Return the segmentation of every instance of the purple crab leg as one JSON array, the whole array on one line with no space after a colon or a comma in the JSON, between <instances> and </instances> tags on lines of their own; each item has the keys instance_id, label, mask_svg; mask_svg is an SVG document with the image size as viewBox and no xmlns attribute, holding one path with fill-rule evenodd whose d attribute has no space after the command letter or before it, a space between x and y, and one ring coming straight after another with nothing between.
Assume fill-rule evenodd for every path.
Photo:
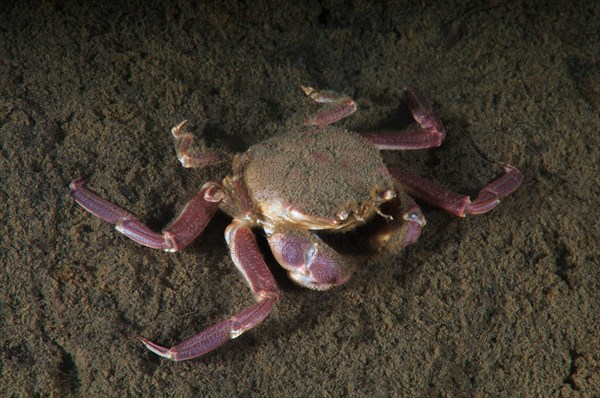
<instances>
[{"instance_id":1,"label":"purple crab leg","mask_svg":"<svg viewBox=\"0 0 600 398\"><path fill-rule=\"evenodd\" d=\"M457 193L418 176L398 170L394 168L389 168L390 174L403 185L407 193L432 205L443 209L458 216L463 217L468 214L481 214L489 211L498 205L501 199L515 191L520 185L524 178L522 173L514 166L507 164L503 164L505 173L482 188L474 200L468 196Z\"/></svg>"},{"instance_id":2,"label":"purple crab leg","mask_svg":"<svg viewBox=\"0 0 600 398\"><path fill-rule=\"evenodd\" d=\"M162 234L154 232L137 219L133 214L101 197L84 186L86 181L82 178L78 178L70 184L71 195L79 205L97 217L114 225L117 230L142 245L167 251L176 251L188 245L201 233L214 214L222 197L222 193L216 183L206 183L198 193L189 201L175 221L165 229Z\"/></svg>"},{"instance_id":3,"label":"purple crab leg","mask_svg":"<svg viewBox=\"0 0 600 398\"><path fill-rule=\"evenodd\" d=\"M247 308L230 318L205 329L189 339L171 348L165 348L140 336L141 340L148 349L161 356L176 361L194 358L207 353L221 346L231 339L236 338L247 330L253 328L263 321L279 298L279 290L273 277L260 252L254 235L250 228L244 225L240 221L234 220L227 228L225 234L232 258L237 268L243 275L258 303Z\"/></svg>"},{"instance_id":4,"label":"purple crab leg","mask_svg":"<svg viewBox=\"0 0 600 398\"><path fill-rule=\"evenodd\" d=\"M318 91L311 87L301 86L301 88L305 94L318 103L327 105L327 107L309 119L305 120L304 125L309 126L315 126L320 127L331 124L351 115L357 110L357 105L351 98L329 91Z\"/></svg>"},{"instance_id":5,"label":"purple crab leg","mask_svg":"<svg viewBox=\"0 0 600 398\"><path fill-rule=\"evenodd\" d=\"M445 136L445 130L441 121L434 113L431 104L423 94L414 86L408 85L405 88L405 95L408 106L415 120L420 125L416 128L402 131L386 131L366 132L360 133L367 138L381 150L402 150L425 149L440 146Z\"/></svg>"},{"instance_id":6,"label":"purple crab leg","mask_svg":"<svg viewBox=\"0 0 600 398\"><path fill-rule=\"evenodd\" d=\"M185 124L185 120L170 130L175 140L175 145L178 159L183 166L187 168L192 168L210 166L220 162L225 159L220 153L213 151L203 151L192 146L194 142L194 136L190 133L180 131Z\"/></svg>"}]
</instances>

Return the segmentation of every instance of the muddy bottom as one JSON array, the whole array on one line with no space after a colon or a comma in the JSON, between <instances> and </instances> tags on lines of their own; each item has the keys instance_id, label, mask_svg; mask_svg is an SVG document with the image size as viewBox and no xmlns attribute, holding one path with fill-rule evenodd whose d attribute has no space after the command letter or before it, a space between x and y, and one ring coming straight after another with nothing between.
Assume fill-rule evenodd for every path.
<instances>
[{"instance_id":1,"label":"muddy bottom","mask_svg":"<svg viewBox=\"0 0 600 398\"><path fill-rule=\"evenodd\" d=\"M420 8L414 4L355 2L304 2L286 7L227 2L218 7L179 3L172 5L108 2L75 6L57 1L0 5L0 227L0 286L0 396L445 396L498 396L591 397L600 395L600 348L598 342L600 235L598 198L600 194L598 132L600 128L599 2L550 6L521 5L510 2L458 3ZM410 122L402 88L410 82L429 96L448 133L440 149L383 152L384 161L470 195L502 172L497 162L513 163L526 175L522 187L488 214L461 219L423 204L427 224L418 242L399 253L354 250L361 264L348 283L323 293L294 286L269 253L261 231L256 231L264 254L282 292L282 299L264 323L204 357L184 362L171 362L147 351L137 338L138 334L169 347L253 303L252 295L232 263L222 234L231 219L219 212L198 240L177 254L156 251L136 244L78 207L68 195L68 183L81 175L96 192L129 210L155 230L165 227L206 180L218 181L230 172L230 163L194 170L183 169L177 160L169 129L183 120L208 148L234 153L295 127L314 107L300 89L300 84L342 92L357 101L358 112L338 125L351 130L396 130Z\"/></svg>"}]
</instances>

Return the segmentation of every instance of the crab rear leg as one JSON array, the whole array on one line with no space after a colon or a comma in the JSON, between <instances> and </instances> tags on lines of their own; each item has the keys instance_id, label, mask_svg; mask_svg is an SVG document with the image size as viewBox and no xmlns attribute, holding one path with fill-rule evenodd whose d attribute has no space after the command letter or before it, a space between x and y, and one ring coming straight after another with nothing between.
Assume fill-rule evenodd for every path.
<instances>
[{"instance_id":1,"label":"crab rear leg","mask_svg":"<svg viewBox=\"0 0 600 398\"><path fill-rule=\"evenodd\" d=\"M349 97L329 91L318 91L312 87L300 86L304 93L316 102L321 104L325 104L326 108L304 122L305 126L315 126L319 127L331 124L353 114L357 109L356 103Z\"/></svg>"},{"instance_id":2,"label":"crab rear leg","mask_svg":"<svg viewBox=\"0 0 600 398\"><path fill-rule=\"evenodd\" d=\"M482 188L473 200L468 196L457 193L418 176L393 168L389 168L391 175L399 181L404 187L407 193L428 203L458 216L463 217L468 214L481 214L489 211L496 207L502 198L506 197L517 189L524 179L523 174L514 166L507 164L503 164L505 173Z\"/></svg>"},{"instance_id":3,"label":"crab rear leg","mask_svg":"<svg viewBox=\"0 0 600 398\"><path fill-rule=\"evenodd\" d=\"M221 346L231 339L236 338L247 330L256 326L266 318L280 295L275 281L259 250L253 232L239 221L234 220L228 227L225 234L233 262L243 275L258 303L247 308L235 315L206 329L189 339L171 348L166 348L152 342L140 336L140 338L147 348L159 355L176 361L189 359L203 355Z\"/></svg>"},{"instance_id":4,"label":"crab rear leg","mask_svg":"<svg viewBox=\"0 0 600 398\"><path fill-rule=\"evenodd\" d=\"M286 230L274 232L267 230L267 239L275 258L282 267L287 270L290 278L298 285L317 290L325 290L344 283L349 279L354 269L354 265L314 234L305 230Z\"/></svg>"},{"instance_id":5,"label":"crab rear leg","mask_svg":"<svg viewBox=\"0 0 600 398\"><path fill-rule=\"evenodd\" d=\"M174 222L166 228L162 234L152 231L133 215L124 209L106 200L84 186L85 182L84 178L78 178L70 184L71 195L79 205L97 217L114 225L117 230L142 245L167 251L176 251L192 242L203 230L212 217L222 199L222 193L216 183L206 183L202 188L187 204Z\"/></svg>"},{"instance_id":6,"label":"crab rear leg","mask_svg":"<svg viewBox=\"0 0 600 398\"><path fill-rule=\"evenodd\" d=\"M424 149L436 147L440 146L445 136L445 130L441 121L434 113L431 105L428 99L414 86L408 85L405 88L405 95L408 106L415 120L418 124L418 127L402 131L386 131L366 132L360 133L382 150L401 150Z\"/></svg>"}]
</instances>

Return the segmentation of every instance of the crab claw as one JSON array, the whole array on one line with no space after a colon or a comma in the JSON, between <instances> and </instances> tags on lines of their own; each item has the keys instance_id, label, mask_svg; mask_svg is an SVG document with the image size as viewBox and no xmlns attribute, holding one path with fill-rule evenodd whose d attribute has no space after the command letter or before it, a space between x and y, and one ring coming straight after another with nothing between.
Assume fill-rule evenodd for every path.
<instances>
[{"instance_id":1,"label":"crab claw","mask_svg":"<svg viewBox=\"0 0 600 398\"><path fill-rule=\"evenodd\" d=\"M289 276L295 283L308 288L319 290L325 290L343 283L349 279L354 269L354 265L321 240L320 238L308 231L296 231L284 231L273 233L267 233L267 238L272 251L279 264L288 271Z\"/></svg>"},{"instance_id":2,"label":"crab claw","mask_svg":"<svg viewBox=\"0 0 600 398\"><path fill-rule=\"evenodd\" d=\"M400 191L400 197L388 203L386 211L390 212L392 219L375 226L375 231L372 232L369 240L373 248L379 249L385 247L387 251L397 253L403 248L416 242L421 234L421 230L427 223L420 208L411 197Z\"/></svg>"}]
</instances>

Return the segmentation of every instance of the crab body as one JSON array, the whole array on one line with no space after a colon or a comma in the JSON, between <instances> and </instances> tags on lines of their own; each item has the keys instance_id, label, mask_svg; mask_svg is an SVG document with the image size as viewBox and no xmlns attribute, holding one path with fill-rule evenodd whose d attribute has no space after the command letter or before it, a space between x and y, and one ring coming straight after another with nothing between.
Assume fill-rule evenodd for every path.
<instances>
[{"instance_id":1,"label":"crab body","mask_svg":"<svg viewBox=\"0 0 600 398\"><path fill-rule=\"evenodd\" d=\"M224 185L233 185L232 181L240 180L246 189L248 202L252 205L252 209L240 209L244 212L251 212L260 226L270 230L286 227L314 230L330 229L343 230L351 229L371 218L376 212L380 205L393 197L394 183L377 148L361 135L339 128L325 125L322 129L307 128L278 136L251 147L243 154L234 159L234 169L241 173L225 179ZM232 217L243 218L244 214L228 211ZM245 194L236 193L232 198L239 197Z\"/></svg>"},{"instance_id":2,"label":"crab body","mask_svg":"<svg viewBox=\"0 0 600 398\"><path fill-rule=\"evenodd\" d=\"M513 166L504 163L504 174L482 188L475 199L459 194L419 177L385 165L379 151L429 148L439 146L446 135L443 125L433 112L428 100L416 88L409 86L405 90L406 100L416 122L415 127L404 131L355 133L330 125L356 111L356 104L348 97L307 87L301 87L307 96L326 107L296 129L257 144L233 158L232 173L219 183L207 182L189 202L176 220L161 233L153 232L132 214L85 188L82 177L70 184L71 194L77 203L96 216L114 225L118 231L143 245L168 251L177 251L192 242L203 230L218 207L234 219L224 232L232 260L244 277L257 302L172 348L166 348L141 337L142 342L153 352L170 359L181 360L197 357L215 349L263 321L281 294L258 247L253 230L262 227L275 258L294 282L309 288L323 290L342 284L348 280L356 266L352 259L342 255L320 239L316 231L341 232L351 230L376 218L381 221L370 242L377 247L401 248L416 241L426 221L412 196L459 216L484 213L495 207L501 199L516 190L523 180L522 174ZM216 152L199 151L193 146L194 135L182 131L183 122L172 129L179 160L186 167L202 167L220 161L221 155Z\"/></svg>"}]
</instances>

